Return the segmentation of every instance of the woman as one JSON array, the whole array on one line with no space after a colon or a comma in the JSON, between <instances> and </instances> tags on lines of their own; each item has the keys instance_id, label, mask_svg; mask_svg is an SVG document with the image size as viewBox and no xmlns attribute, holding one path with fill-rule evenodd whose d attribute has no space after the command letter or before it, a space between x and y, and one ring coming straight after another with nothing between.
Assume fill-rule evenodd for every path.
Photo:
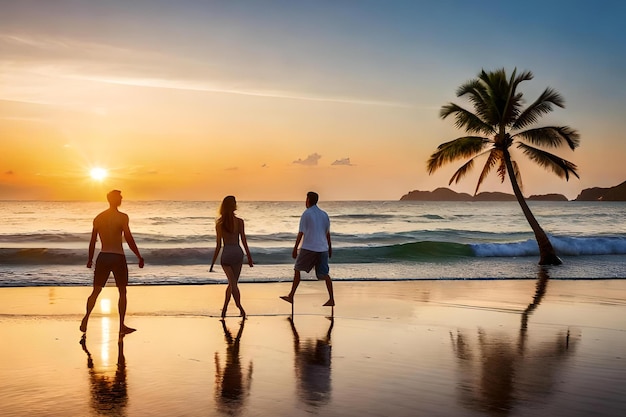
<instances>
[{"instance_id":1,"label":"woman","mask_svg":"<svg viewBox=\"0 0 626 417\"><path fill-rule=\"evenodd\" d=\"M226 289L224 305L221 314L222 319L226 316L226 312L232 294L236 305L240 311L240 315L245 319L246 314L240 302L240 292L238 286L238 282L242 267L244 254L239 243L240 238L247 257L249 266L253 268L253 261L247 243L243 220L235 216L236 204L235 196L227 196L223 200L219 210L220 217L216 220L216 245L210 269L213 273L213 267L222 246L222 240L224 244L221 259L221 265L228 279L228 285Z\"/></svg>"}]
</instances>

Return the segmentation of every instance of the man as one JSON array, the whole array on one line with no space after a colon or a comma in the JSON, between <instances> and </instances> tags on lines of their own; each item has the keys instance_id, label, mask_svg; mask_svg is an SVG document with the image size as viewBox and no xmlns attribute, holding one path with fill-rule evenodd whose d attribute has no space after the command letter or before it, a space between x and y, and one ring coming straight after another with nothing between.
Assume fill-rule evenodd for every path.
<instances>
[{"instance_id":1,"label":"man","mask_svg":"<svg viewBox=\"0 0 626 417\"><path fill-rule=\"evenodd\" d=\"M101 243L101 250L96 261L93 285L93 290L87 301L86 312L80 326L81 332L86 332L88 320L98 297L106 283L111 272L113 273L119 293L118 307L120 324L119 329L119 334L127 334L136 330L124 324L127 303L126 290L128 282L128 269L122 243L124 239L139 261L139 268L143 268L144 260L141 256L130 230L128 215L119 211L122 200L121 190L113 190L106 195L110 207L95 217L89 247L89 258L86 266L91 269L94 255L96 240L99 235Z\"/></svg>"},{"instance_id":2,"label":"man","mask_svg":"<svg viewBox=\"0 0 626 417\"><path fill-rule=\"evenodd\" d=\"M309 272L315 267L316 277L320 280L325 280L329 296L329 300L323 306L335 306L333 291L332 281L329 275L329 268L328 261L332 254L332 249L330 233L330 221L326 212L320 209L317 205L319 197L317 193L313 192L307 192L306 205L307 209L303 213L300 220L299 229L294 248L292 252L292 256L296 261L294 267L294 278L290 293L286 296L279 297L289 303L293 303L293 298L301 279L301 271ZM302 242L302 250L298 252L299 243Z\"/></svg>"}]
</instances>

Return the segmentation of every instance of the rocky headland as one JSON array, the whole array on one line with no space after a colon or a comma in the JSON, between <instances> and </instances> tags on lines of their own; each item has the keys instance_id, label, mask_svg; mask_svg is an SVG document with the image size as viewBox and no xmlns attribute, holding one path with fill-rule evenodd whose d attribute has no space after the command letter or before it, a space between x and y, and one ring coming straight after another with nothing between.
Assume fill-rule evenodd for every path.
<instances>
[{"instance_id":1,"label":"rocky headland","mask_svg":"<svg viewBox=\"0 0 626 417\"><path fill-rule=\"evenodd\" d=\"M473 196L467 193L458 193L447 188L438 188L433 191L421 191L417 190L411 191L401 197L400 201L516 201L515 195L511 194L499 192L482 192ZM616 186L608 188L597 187L585 189L572 201L626 201L626 181ZM544 195L532 195L526 198L529 201L568 201L566 196L559 194L546 194Z\"/></svg>"}]
</instances>

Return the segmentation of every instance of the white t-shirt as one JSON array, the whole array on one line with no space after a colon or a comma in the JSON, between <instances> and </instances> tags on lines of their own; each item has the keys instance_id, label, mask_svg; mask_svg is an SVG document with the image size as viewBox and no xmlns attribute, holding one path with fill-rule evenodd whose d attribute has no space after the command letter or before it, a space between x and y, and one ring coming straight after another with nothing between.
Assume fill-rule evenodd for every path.
<instances>
[{"instance_id":1,"label":"white t-shirt","mask_svg":"<svg viewBox=\"0 0 626 417\"><path fill-rule=\"evenodd\" d=\"M302 249L305 249L316 252L324 252L328 251L328 242L326 236L330 229L330 221L326 212L320 209L317 205L313 205L305 210L302 215L300 220L299 231L303 233Z\"/></svg>"}]
</instances>

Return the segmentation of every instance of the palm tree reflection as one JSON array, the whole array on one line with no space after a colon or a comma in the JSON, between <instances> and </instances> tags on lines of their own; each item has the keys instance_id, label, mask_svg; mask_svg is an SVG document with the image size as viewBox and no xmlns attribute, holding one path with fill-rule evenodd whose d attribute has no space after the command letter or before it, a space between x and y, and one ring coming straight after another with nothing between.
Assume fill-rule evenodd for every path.
<instances>
[{"instance_id":1,"label":"palm tree reflection","mask_svg":"<svg viewBox=\"0 0 626 417\"><path fill-rule=\"evenodd\" d=\"M127 406L128 400L126 374L126 364L124 354L124 335L120 334L118 338L118 353L116 366L114 370L103 360L98 361L98 365L94 365L93 357L87 347L86 335L84 333L80 342L84 352L87 354L87 365L89 373L91 388L91 405L94 411L98 415L111 416L122 416L126 415L125 407ZM108 351L104 352L108 347L107 343L99 345L103 350L101 353L101 358L108 358Z\"/></svg>"},{"instance_id":2,"label":"palm tree reflection","mask_svg":"<svg viewBox=\"0 0 626 417\"><path fill-rule=\"evenodd\" d=\"M239 331L234 339L231 332L227 327L225 321L221 320L226 343L226 360L222 368L218 352L215 353L216 376L215 387L215 395L219 410L223 413L229 415L239 415L243 409L245 399L249 393L252 380L253 365L251 360L245 374L242 366L240 354L240 342L244 327L245 320L241 320Z\"/></svg>"},{"instance_id":3,"label":"palm tree reflection","mask_svg":"<svg viewBox=\"0 0 626 417\"><path fill-rule=\"evenodd\" d=\"M540 398L550 394L564 360L572 354L578 338L571 335L569 329L559 330L546 340L541 340L530 348L528 341L528 319L541 302L546 292L549 275L545 267L540 267L534 296L532 301L521 314L520 330L518 336L496 333L479 328L475 339L465 332L458 330L456 336L451 333L452 345L461 373L458 385L462 404L468 408L495 415L504 416L510 414L518 401L539 401ZM540 339L541 335L537 332L536 337Z\"/></svg>"},{"instance_id":4,"label":"palm tree reflection","mask_svg":"<svg viewBox=\"0 0 626 417\"><path fill-rule=\"evenodd\" d=\"M532 301L522 313L520 332L520 351L524 350L527 337L527 333L528 319L539 305L546 293L549 277L548 271L544 267L540 267L538 273L538 278L536 284L536 290Z\"/></svg>"},{"instance_id":5,"label":"palm tree reflection","mask_svg":"<svg viewBox=\"0 0 626 417\"><path fill-rule=\"evenodd\" d=\"M331 386L331 335L334 323L334 317L327 317L330 322L327 332L323 337L315 339L311 338L302 341L297 331L292 317L288 318L292 331L293 335L295 359L295 368L299 397L307 405L317 408L325 404L330 400Z\"/></svg>"}]
</instances>

